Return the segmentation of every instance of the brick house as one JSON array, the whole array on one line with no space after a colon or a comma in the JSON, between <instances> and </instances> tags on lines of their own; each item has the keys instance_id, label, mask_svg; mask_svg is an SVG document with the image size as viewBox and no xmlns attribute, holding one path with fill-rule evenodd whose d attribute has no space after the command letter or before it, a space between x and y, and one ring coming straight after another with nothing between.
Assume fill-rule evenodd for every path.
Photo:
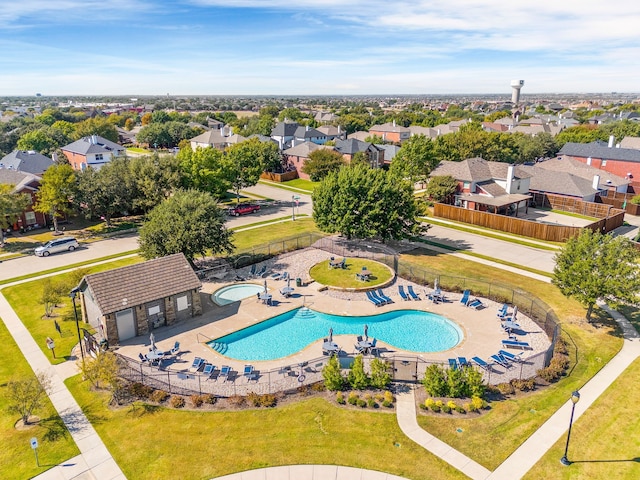
<instances>
[{"instance_id":1,"label":"brick house","mask_svg":"<svg viewBox=\"0 0 640 480\"><path fill-rule=\"evenodd\" d=\"M34 228L42 227L47 225L47 218L45 214L33 211L33 205L36 201L36 193L40 185L41 177L30 173L4 168L0 168L0 184L12 185L12 193L28 194L31 199L31 203L11 227L15 231L33 227Z\"/></svg>"},{"instance_id":2,"label":"brick house","mask_svg":"<svg viewBox=\"0 0 640 480\"><path fill-rule=\"evenodd\" d=\"M384 141L397 143L401 143L404 141L409 139L411 135L410 129L405 127L396 125L395 120L391 123L387 123L379 125L373 125L369 130L369 135L375 135L382 138Z\"/></svg>"},{"instance_id":3,"label":"brick house","mask_svg":"<svg viewBox=\"0 0 640 480\"><path fill-rule=\"evenodd\" d=\"M96 169L100 168L105 164L110 162L113 158L126 155L126 149L120 145L116 143L97 135L91 135L80 139L72 143L60 148L72 167L76 170L83 170L89 167Z\"/></svg>"},{"instance_id":4,"label":"brick house","mask_svg":"<svg viewBox=\"0 0 640 480\"><path fill-rule=\"evenodd\" d=\"M336 150L340 152L345 160L350 163L356 153L361 152L366 156L371 167L372 168L381 168L385 161L385 150L371 143L358 140L354 138L350 138L346 140L337 140L335 146Z\"/></svg>"},{"instance_id":5,"label":"brick house","mask_svg":"<svg viewBox=\"0 0 640 480\"><path fill-rule=\"evenodd\" d=\"M54 163L53 159L38 152L32 151L15 150L0 159L0 168L11 169L36 175L41 175Z\"/></svg>"},{"instance_id":6,"label":"brick house","mask_svg":"<svg viewBox=\"0 0 640 480\"><path fill-rule=\"evenodd\" d=\"M199 291L202 285L184 255L179 253L120 268L88 275L83 278L79 286L83 319L99 331L103 337L112 345L131 338L148 333L155 328L191 318L202 314L202 305Z\"/></svg>"},{"instance_id":7,"label":"brick house","mask_svg":"<svg viewBox=\"0 0 640 480\"><path fill-rule=\"evenodd\" d=\"M333 149L333 147L320 145L310 142L305 142L282 151L284 162L287 166L296 170L299 178L307 180L310 179L309 175L303 172L302 169L310 154L315 151L324 148Z\"/></svg>"}]
</instances>

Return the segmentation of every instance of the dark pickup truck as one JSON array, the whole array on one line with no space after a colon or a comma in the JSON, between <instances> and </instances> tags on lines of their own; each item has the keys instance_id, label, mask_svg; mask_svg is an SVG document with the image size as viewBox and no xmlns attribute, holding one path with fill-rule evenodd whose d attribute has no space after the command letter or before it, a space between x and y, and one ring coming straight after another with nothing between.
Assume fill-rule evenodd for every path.
<instances>
[{"instance_id":1,"label":"dark pickup truck","mask_svg":"<svg viewBox=\"0 0 640 480\"><path fill-rule=\"evenodd\" d=\"M241 215L248 214L255 212L260 210L260 206L251 204L241 204L229 209L228 210L228 214L236 217Z\"/></svg>"}]
</instances>

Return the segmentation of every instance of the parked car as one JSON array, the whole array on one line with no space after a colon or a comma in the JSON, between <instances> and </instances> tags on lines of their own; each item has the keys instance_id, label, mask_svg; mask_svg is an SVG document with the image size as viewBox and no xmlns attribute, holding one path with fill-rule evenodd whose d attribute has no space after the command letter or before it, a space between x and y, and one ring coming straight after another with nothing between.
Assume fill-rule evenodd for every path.
<instances>
[{"instance_id":1,"label":"parked car","mask_svg":"<svg viewBox=\"0 0 640 480\"><path fill-rule=\"evenodd\" d=\"M38 256L43 256L45 257L51 254L60 252L65 251L73 251L79 247L79 243L77 241L74 237L61 237L63 238L54 239L41 246L36 248L33 252Z\"/></svg>"},{"instance_id":2,"label":"parked car","mask_svg":"<svg viewBox=\"0 0 640 480\"><path fill-rule=\"evenodd\" d=\"M236 217L241 215L248 214L255 212L260 210L260 206L251 204L241 204L229 209L228 210L228 214Z\"/></svg>"}]
</instances>

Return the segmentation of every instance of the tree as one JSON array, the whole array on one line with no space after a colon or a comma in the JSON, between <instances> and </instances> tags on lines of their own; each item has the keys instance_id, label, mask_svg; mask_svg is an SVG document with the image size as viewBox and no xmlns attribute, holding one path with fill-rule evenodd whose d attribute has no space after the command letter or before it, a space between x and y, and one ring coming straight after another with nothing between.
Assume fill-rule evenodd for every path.
<instances>
[{"instance_id":1,"label":"tree","mask_svg":"<svg viewBox=\"0 0 640 480\"><path fill-rule=\"evenodd\" d=\"M326 388L331 391L337 391L342 389L344 385L345 380L342 374L340 363L337 355L332 355L327 364L322 370L322 374Z\"/></svg>"},{"instance_id":2,"label":"tree","mask_svg":"<svg viewBox=\"0 0 640 480\"><path fill-rule=\"evenodd\" d=\"M28 194L16 193L14 191L14 186L9 184L0 184L0 230L8 229L20 216L28 206L31 200ZM0 246L4 246L4 234L0 231Z\"/></svg>"},{"instance_id":3,"label":"tree","mask_svg":"<svg viewBox=\"0 0 640 480\"><path fill-rule=\"evenodd\" d=\"M9 410L10 412L19 414L24 424L29 424L29 420L34 412L38 409L42 407L47 394L51 387L51 381L48 375L44 372L40 372L33 376L25 379L9 381L7 385L7 395L9 402Z\"/></svg>"},{"instance_id":4,"label":"tree","mask_svg":"<svg viewBox=\"0 0 640 480\"><path fill-rule=\"evenodd\" d=\"M590 321L593 309L598 300L620 303L638 303L640 288L640 275L637 262L640 257L640 253L626 237L622 236L615 237L584 229L579 236L569 239L555 258L554 276L552 281L565 296L573 297L587 308L586 319Z\"/></svg>"},{"instance_id":5,"label":"tree","mask_svg":"<svg viewBox=\"0 0 640 480\"><path fill-rule=\"evenodd\" d=\"M229 176L227 162L224 155L220 150L210 147L204 148L198 147L194 152L189 144L179 151L176 157L179 162L181 173L181 182L183 187L188 189L191 188L211 193L214 197L219 198L223 197L231 186L231 182Z\"/></svg>"},{"instance_id":6,"label":"tree","mask_svg":"<svg viewBox=\"0 0 640 480\"><path fill-rule=\"evenodd\" d=\"M427 195L436 202L441 202L445 200L455 193L458 185L457 181L452 176L432 176L427 184L426 191Z\"/></svg>"},{"instance_id":7,"label":"tree","mask_svg":"<svg viewBox=\"0 0 640 480\"><path fill-rule=\"evenodd\" d=\"M17 143L17 148L21 150L29 151L31 150L36 151L45 155L49 155L61 146L61 145L48 130L48 126L47 128L39 129L28 132L21 136Z\"/></svg>"},{"instance_id":8,"label":"tree","mask_svg":"<svg viewBox=\"0 0 640 480\"><path fill-rule=\"evenodd\" d=\"M142 256L148 259L160 257L176 253L182 252L191 263L196 255L230 253L233 249L231 238L232 234L224 225L226 220L223 212L218 206L216 201L209 193L192 190L177 190L173 196L164 201L150 212L147 220L141 228L139 241Z\"/></svg>"},{"instance_id":9,"label":"tree","mask_svg":"<svg viewBox=\"0 0 640 480\"><path fill-rule=\"evenodd\" d=\"M236 194L238 203L239 203L239 193L241 189L257 184L262 173L265 169L265 162L272 162L271 156L274 151L268 144L264 144L257 138L253 138L228 147L226 151L226 164L228 179L231 183L233 190Z\"/></svg>"},{"instance_id":10,"label":"tree","mask_svg":"<svg viewBox=\"0 0 640 480\"><path fill-rule=\"evenodd\" d=\"M402 239L418 234L422 229L416 220L417 208L413 195L413 189L409 182L398 178L380 169L374 169L359 165L351 168L344 168L336 172L331 172L321 184L313 191L313 217L319 229L329 233L340 233L349 238L379 238L384 241L391 239Z\"/></svg>"},{"instance_id":11,"label":"tree","mask_svg":"<svg viewBox=\"0 0 640 480\"><path fill-rule=\"evenodd\" d=\"M46 317L51 317L56 306L63 296L63 290L66 290L66 286L60 283L54 283L49 277L42 280L42 292L40 302L44 305Z\"/></svg>"},{"instance_id":12,"label":"tree","mask_svg":"<svg viewBox=\"0 0 640 480\"><path fill-rule=\"evenodd\" d=\"M96 135L100 136L117 144L119 138L117 130L114 125L109 122L107 118L97 117L85 120L77 124L75 130L74 137L76 140L87 136Z\"/></svg>"},{"instance_id":13,"label":"tree","mask_svg":"<svg viewBox=\"0 0 640 480\"><path fill-rule=\"evenodd\" d=\"M91 382L93 388L106 388L110 390L112 395L111 401L119 404L122 396L123 388L123 383L119 376L119 368L118 357L112 352L107 351L105 352L99 352L95 358L89 358L84 361L77 362L79 368L82 373L84 378Z\"/></svg>"},{"instance_id":14,"label":"tree","mask_svg":"<svg viewBox=\"0 0 640 480\"><path fill-rule=\"evenodd\" d=\"M50 167L44 172L39 190L36 194L36 203L33 207L35 211L51 214L54 226L54 231L58 232L58 217L62 214L66 214L71 212L71 201L75 197L77 190L77 177L72 167L68 164L55 164Z\"/></svg>"},{"instance_id":15,"label":"tree","mask_svg":"<svg viewBox=\"0 0 640 480\"><path fill-rule=\"evenodd\" d=\"M135 157L131 159L129 163L132 179L135 185L135 195L133 201L133 209L142 209L145 213L157 205L170 196L172 192L180 186L181 178L180 164L178 158L172 155L159 155L155 153L152 155Z\"/></svg>"},{"instance_id":16,"label":"tree","mask_svg":"<svg viewBox=\"0 0 640 480\"><path fill-rule=\"evenodd\" d=\"M331 172L339 170L343 166L347 164L340 153L333 149L321 148L310 153L302 168L302 172L309 175L311 181L317 182L322 180Z\"/></svg>"},{"instance_id":17,"label":"tree","mask_svg":"<svg viewBox=\"0 0 640 480\"><path fill-rule=\"evenodd\" d=\"M374 387L380 389L386 389L391 382L390 366L388 362L378 358L374 358L370 364L371 371L370 384Z\"/></svg>"},{"instance_id":18,"label":"tree","mask_svg":"<svg viewBox=\"0 0 640 480\"><path fill-rule=\"evenodd\" d=\"M348 374L347 379L348 382L353 389L362 390L366 388L369 384L370 380L364 369L363 356L360 354L355 357Z\"/></svg>"},{"instance_id":19,"label":"tree","mask_svg":"<svg viewBox=\"0 0 640 480\"><path fill-rule=\"evenodd\" d=\"M435 150L434 145L430 138L423 135L414 135L404 142L391 163L390 171L398 175L402 178L408 178L413 184L426 178L433 169L438 165L439 161L435 154Z\"/></svg>"}]
</instances>

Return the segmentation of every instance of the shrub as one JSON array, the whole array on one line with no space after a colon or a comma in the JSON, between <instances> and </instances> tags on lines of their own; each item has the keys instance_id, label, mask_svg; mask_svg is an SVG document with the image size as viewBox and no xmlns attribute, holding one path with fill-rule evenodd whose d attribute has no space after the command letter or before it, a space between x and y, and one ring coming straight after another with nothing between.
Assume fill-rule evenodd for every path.
<instances>
[{"instance_id":1,"label":"shrub","mask_svg":"<svg viewBox=\"0 0 640 480\"><path fill-rule=\"evenodd\" d=\"M392 403L395 402L395 398L391 391L388 390L384 392L384 400Z\"/></svg>"},{"instance_id":2,"label":"shrub","mask_svg":"<svg viewBox=\"0 0 640 480\"><path fill-rule=\"evenodd\" d=\"M530 378L528 379L515 379L511 380L511 384L512 384L514 388L520 391L529 391L534 390L535 386L535 378Z\"/></svg>"},{"instance_id":3,"label":"shrub","mask_svg":"<svg viewBox=\"0 0 640 480\"><path fill-rule=\"evenodd\" d=\"M169 403L170 403L171 407L176 408L183 408L185 405L185 401L183 397L181 396L172 396Z\"/></svg>"},{"instance_id":4,"label":"shrub","mask_svg":"<svg viewBox=\"0 0 640 480\"><path fill-rule=\"evenodd\" d=\"M358 399L357 402L357 406L362 407L360 408L365 408L367 406L367 402L363 399Z\"/></svg>"},{"instance_id":5,"label":"shrub","mask_svg":"<svg viewBox=\"0 0 640 480\"><path fill-rule=\"evenodd\" d=\"M190 400L192 404L195 408L197 408L201 407L204 402L204 397L203 395L199 395L195 394L197 395L192 395L190 396Z\"/></svg>"},{"instance_id":6,"label":"shrub","mask_svg":"<svg viewBox=\"0 0 640 480\"><path fill-rule=\"evenodd\" d=\"M449 400L446 405L452 410L456 410L457 406L456 402L452 401L454 400Z\"/></svg>"},{"instance_id":7,"label":"shrub","mask_svg":"<svg viewBox=\"0 0 640 480\"><path fill-rule=\"evenodd\" d=\"M484 384L483 377L482 373L475 367L468 367L463 369L464 373L464 379L466 383L466 387L464 392L464 396L469 397L477 396L483 398L485 394L486 390L486 384Z\"/></svg>"},{"instance_id":8,"label":"shrub","mask_svg":"<svg viewBox=\"0 0 640 480\"><path fill-rule=\"evenodd\" d=\"M347 377L347 381L348 381L351 387L357 390L362 390L366 388L369 384L370 380L364 369L363 355L357 355L355 358Z\"/></svg>"},{"instance_id":9,"label":"shrub","mask_svg":"<svg viewBox=\"0 0 640 480\"><path fill-rule=\"evenodd\" d=\"M460 405L456 405L455 409L457 413L464 414L466 413L466 411L464 407Z\"/></svg>"},{"instance_id":10,"label":"shrub","mask_svg":"<svg viewBox=\"0 0 640 480\"><path fill-rule=\"evenodd\" d=\"M430 409L435 403L434 399L432 398L427 398L424 403L424 405L425 407Z\"/></svg>"},{"instance_id":11,"label":"shrub","mask_svg":"<svg viewBox=\"0 0 640 480\"><path fill-rule=\"evenodd\" d=\"M551 360L550 363L549 367L553 368L562 372L568 368L570 363L568 357L567 357L563 355L554 355Z\"/></svg>"},{"instance_id":12,"label":"shrub","mask_svg":"<svg viewBox=\"0 0 640 480\"><path fill-rule=\"evenodd\" d=\"M482 409L486 407L486 403L482 398L475 396L471 398L471 404L474 409L475 407L475 411Z\"/></svg>"},{"instance_id":13,"label":"shrub","mask_svg":"<svg viewBox=\"0 0 640 480\"><path fill-rule=\"evenodd\" d=\"M247 395L246 399L249 404L255 407L259 407L261 404L260 396L257 393L253 392L249 392Z\"/></svg>"},{"instance_id":14,"label":"shrub","mask_svg":"<svg viewBox=\"0 0 640 480\"><path fill-rule=\"evenodd\" d=\"M309 385L301 385L297 387L298 394L299 393L304 395L308 395L310 393L311 389Z\"/></svg>"},{"instance_id":15,"label":"shrub","mask_svg":"<svg viewBox=\"0 0 640 480\"><path fill-rule=\"evenodd\" d=\"M245 398L239 395L233 395L227 398L230 405L237 407L243 406L245 403Z\"/></svg>"},{"instance_id":16,"label":"shrub","mask_svg":"<svg viewBox=\"0 0 640 480\"><path fill-rule=\"evenodd\" d=\"M153 388L144 384L137 382L130 384L129 389L130 394L135 397L142 399L148 399L153 392Z\"/></svg>"},{"instance_id":17,"label":"shrub","mask_svg":"<svg viewBox=\"0 0 640 480\"><path fill-rule=\"evenodd\" d=\"M472 406L470 402L468 402L463 405L463 409L467 411L475 411Z\"/></svg>"},{"instance_id":18,"label":"shrub","mask_svg":"<svg viewBox=\"0 0 640 480\"><path fill-rule=\"evenodd\" d=\"M630 203L640 205L640 195L635 195L637 196L632 197L630 201Z\"/></svg>"},{"instance_id":19,"label":"shrub","mask_svg":"<svg viewBox=\"0 0 640 480\"><path fill-rule=\"evenodd\" d=\"M447 373L447 387L448 391L446 396L456 398L458 398L466 395L468 388L465 379L465 375L461 369L449 369Z\"/></svg>"},{"instance_id":20,"label":"shrub","mask_svg":"<svg viewBox=\"0 0 640 480\"><path fill-rule=\"evenodd\" d=\"M315 392L321 392L326 390L326 387L324 383L320 382L315 382L317 383L311 384L311 390Z\"/></svg>"},{"instance_id":21,"label":"shrub","mask_svg":"<svg viewBox=\"0 0 640 480\"><path fill-rule=\"evenodd\" d=\"M422 404L419 404L420 409L425 410L429 408L423 403L420 403Z\"/></svg>"},{"instance_id":22,"label":"shrub","mask_svg":"<svg viewBox=\"0 0 640 480\"><path fill-rule=\"evenodd\" d=\"M343 392L339 391L336 394L336 400L338 404L344 405L346 402Z\"/></svg>"},{"instance_id":23,"label":"shrub","mask_svg":"<svg viewBox=\"0 0 640 480\"><path fill-rule=\"evenodd\" d=\"M498 391L503 395L508 395L512 394L516 391L515 390L512 384L507 382L504 382L497 385Z\"/></svg>"},{"instance_id":24,"label":"shrub","mask_svg":"<svg viewBox=\"0 0 640 480\"><path fill-rule=\"evenodd\" d=\"M426 391L430 395L436 397L447 395L448 391L447 381L444 369L436 364L428 366L425 372L425 375L422 381Z\"/></svg>"},{"instance_id":25,"label":"shrub","mask_svg":"<svg viewBox=\"0 0 640 480\"><path fill-rule=\"evenodd\" d=\"M380 402L384 401L385 397L384 393L382 392L377 392L374 397L376 400L376 401Z\"/></svg>"},{"instance_id":26,"label":"shrub","mask_svg":"<svg viewBox=\"0 0 640 480\"><path fill-rule=\"evenodd\" d=\"M444 404L441 409L445 413L451 413L451 408L448 404Z\"/></svg>"},{"instance_id":27,"label":"shrub","mask_svg":"<svg viewBox=\"0 0 640 480\"><path fill-rule=\"evenodd\" d=\"M276 406L277 402L277 397L273 394L262 394L260 397L260 405L267 408L271 408Z\"/></svg>"},{"instance_id":28,"label":"shrub","mask_svg":"<svg viewBox=\"0 0 640 480\"><path fill-rule=\"evenodd\" d=\"M390 367L389 363L378 358L374 358L370 363L371 371L371 375L370 382L371 386L381 389L386 389L389 385L391 381Z\"/></svg>"},{"instance_id":29,"label":"shrub","mask_svg":"<svg viewBox=\"0 0 640 480\"><path fill-rule=\"evenodd\" d=\"M383 400L382 403L382 404L385 408L389 408L393 407L393 402L391 402L387 400Z\"/></svg>"},{"instance_id":30,"label":"shrub","mask_svg":"<svg viewBox=\"0 0 640 480\"><path fill-rule=\"evenodd\" d=\"M373 408L377 407L377 403L375 399L372 397L371 397L366 400L367 402L368 407Z\"/></svg>"},{"instance_id":31,"label":"shrub","mask_svg":"<svg viewBox=\"0 0 640 480\"><path fill-rule=\"evenodd\" d=\"M437 413L441 411L442 407L442 405L439 405L438 402L434 402L430 407L432 411Z\"/></svg>"},{"instance_id":32,"label":"shrub","mask_svg":"<svg viewBox=\"0 0 640 480\"><path fill-rule=\"evenodd\" d=\"M217 396L214 394L207 394L203 395L205 403L212 405L214 405L217 401Z\"/></svg>"},{"instance_id":33,"label":"shrub","mask_svg":"<svg viewBox=\"0 0 640 480\"><path fill-rule=\"evenodd\" d=\"M358 394L354 392L350 392L348 396L347 402L352 405L356 405L359 398Z\"/></svg>"},{"instance_id":34,"label":"shrub","mask_svg":"<svg viewBox=\"0 0 640 480\"><path fill-rule=\"evenodd\" d=\"M162 390L156 390L151 394L150 398L153 402L160 403L164 402L169 396L169 393L166 392Z\"/></svg>"},{"instance_id":35,"label":"shrub","mask_svg":"<svg viewBox=\"0 0 640 480\"><path fill-rule=\"evenodd\" d=\"M327 389L331 391L335 391L343 389L344 384L344 379L338 358L336 355L332 355L327 364L323 369L322 374L324 380L324 384Z\"/></svg>"}]
</instances>

